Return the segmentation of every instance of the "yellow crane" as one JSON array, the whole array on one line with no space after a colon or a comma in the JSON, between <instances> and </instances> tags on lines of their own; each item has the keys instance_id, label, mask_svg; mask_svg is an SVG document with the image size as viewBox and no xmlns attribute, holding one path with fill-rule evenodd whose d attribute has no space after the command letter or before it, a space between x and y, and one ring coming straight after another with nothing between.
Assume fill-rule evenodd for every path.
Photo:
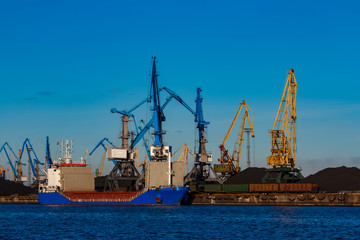
<instances>
[{"instance_id":1,"label":"yellow crane","mask_svg":"<svg viewBox=\"0 0 360 240\"><path fill-rule=\"evenodd\" d=\"M139 161L139 152L137 148L135 146L134 151L134 156L135 162L136 162L138 167L140 167L146 164L146 161L148 157L147 153L146 156L143 162L141 164Z\"/></svg>"},{"instance_id":2,"label":"yellow crane","mask_svg":"<svg viewBox=\"0 0 360 240\"><path fill-rule=\"evenodd\" d=\"M6 172L10 170L8 169L3 168L0 164L0 174L1 178L5 179L6 175Z\"/></svg>"},{"instance_id":3,"label":"yellow crane","mask_svg":"<svg viewBox=\"0 0 360 240\"><path fill-rule=\"evenodd\" d=\"M223 141L219 147L220 149L221 155L219 160L220 164L215 164L214 167L215 172L221 173L224 175L233 174L240 171L240 164L242 145L243 144L246 121L247 121L249 126L248 130L252 133L252 137L255 137L253 129L253 122L252 111L245 101L242 101L238 110ZM228 151L225 147L225 145L235 124L242 109L244 107L244 115L243 115L235 146L234 147L233 155L231 157L228 152Z\"/></svg>"},{"instance_id":4,"label":"yellow crane","mask_svg":"<svg viewBox=\"0 0 360 240\"><path fill-rule=\"evenodd\" d=\"M271 156L267 156L267 166L273 166L272 170L267 168L267 172L263 179L263 183L278 183L295 182L303 178L299 168L294 168L295 164L296 138L296 106L297 84L294 69L290 69L282 96L279 107L272 130L269 131L271 135Z\"/></svg>"},{"instance_id":5,"label":"yellow crane","mask_svg":"<svg viewBox=\"0 0 360 240\"><path fill-rule=\"evenodd\" d=\"M172 155L173 157L181 148L182 150L182 151L177 161L178 162L182 160L182 158L184 162L187 163L187 157L189 152L194 158L195 160L196 156L190 149L186 143L185 143L179 147Z\"/></svg>"},{"instance_id":6,"label":"yellow crane","mask_svg":"<svg viewBox=\"0 0 360 240\"><path fill-rule=\"evenodd\" d=\"M98 177L102 175L104 167L106 156L108 148L108 145L106 145L105 149L106 147L106 149L103 155L102 161L101 162L100 167L101 168L97 169L96 168L95 177ZM85 158L86 160L87 151L86 149Z\"/></svg>"},{"instance_id":7,"label":"yellow crane","mask_svg":"<svg viewBox=\"0 0 360 240\"><path fill-rule=\"evenodd\" d=\"M279 166L289 166L294 167L295 163L296 135L296 104L297 84L293 68L288 72L288 76L278 110L273 127L274 128L270 131L272 144L271 151L271 156L267 156L267 165L276 167Z\"/></svg>"}]
</instances>

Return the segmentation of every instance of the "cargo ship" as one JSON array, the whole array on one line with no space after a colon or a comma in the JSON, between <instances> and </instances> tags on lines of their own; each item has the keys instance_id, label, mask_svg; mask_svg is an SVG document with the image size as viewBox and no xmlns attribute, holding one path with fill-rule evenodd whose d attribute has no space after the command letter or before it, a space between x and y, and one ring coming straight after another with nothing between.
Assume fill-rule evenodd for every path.
<instances>
[{"instance_id":1,"label":"cargo ship","mask_svg":"<svg viewBox=\"0 0 360 240\"><path fill-rule=\"evenodd\" d=\"M152 162L148 163L145 169L146 183L143 189L138 191L113 191L95 192L95 179L92 171L92 167L87 165L83 158L80 163L73 163L71 159L71 149L66 142L64 150L65 157L53 162L47 170L46 179L39 184L38 200L40 204L51 205L145 205L179 205L187 200L190 188L183 185L183 175L179 174L183 172L183 166L176 162L160 162ZM166 181L167 177L169 171L165 171L164 166L169 166L173 168L170 175L170 182ZM111 152L121 151L121 149L111 149ZM159 166L163 168L158 170Z\"/></svg>"},{"instance_id":2,"label":"cargo ship","mask_svg":"<svg viewBox=\"0 0 360 240\"><path fill-rule=\"evenodd\" d=\"M94 192L94 177L92 173L91 168L84 163L78 164L65 163L52 167L47 170L47 179L42 183L40 183L38 197L40 204L51 205L137 205L179 205L187 200L189 189L189 187L182 186L178 187L166 187L150 188L140 191L108 192Z\"/></svg>"}]
</instances>

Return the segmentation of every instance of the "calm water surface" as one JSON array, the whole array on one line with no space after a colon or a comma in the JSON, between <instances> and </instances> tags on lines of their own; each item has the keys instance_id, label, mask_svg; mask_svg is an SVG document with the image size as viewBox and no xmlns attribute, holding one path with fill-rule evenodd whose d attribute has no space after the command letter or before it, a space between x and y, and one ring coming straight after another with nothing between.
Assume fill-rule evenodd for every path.
<instances>
[{"instance_id":1,"label":"calm water surface","mask_svg":"<svg viewBox=\"0 0 360 240\"><path fill-rule=\"evenodd\" d=\"M0 228L1 232L0 239L360 239L360 208L352 207L284 207L262 206L187 206L165 207L125 206L58 206L54 207L37 205L0 205Z\"/></svg>"}]
</instances>

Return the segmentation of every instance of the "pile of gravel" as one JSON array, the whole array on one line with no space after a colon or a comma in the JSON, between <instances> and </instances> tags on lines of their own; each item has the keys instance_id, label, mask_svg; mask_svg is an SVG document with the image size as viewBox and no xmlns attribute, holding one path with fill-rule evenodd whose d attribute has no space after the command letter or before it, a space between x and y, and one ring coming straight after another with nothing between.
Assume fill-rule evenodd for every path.
<instances>
[{"instance_id":1,"label":"pile of gravel","mask_svg":"<svg viewBox=\"0 0 360 240\"><path fill-rule=\"evenodd\" d=\"M0 196L8 196L13 194L17 194L21 196L24 196L32 194L37 194L37 188L32 188L25 186L22 184L11 181L1 178L0 179Z\"/></svg>"},{"instance_id":2,"label":"pile of gravel","mask_svg":"<svg viewBox=\"0 0 360 240\"><path fill-rule=\"evenodd\" d=\"M321 191L331 192L335 193L341 191L360 191L360 169L355 167L347 167L344 166L336 168L327 168L309 176L301 180L300 182L307 183L314 183L319 185L320 192Z\"/></svg>"},{"instance_id":3,"label":"pile of gravel","mask_svg":"<svg viewBox=\"0 0 360 240\"><path fill-rule=\"evenodd\" d=\"M266 173L266 168L257 168L253 167L251 168L247 168L244 170L236 174L226 181L224 184L257 184L262 183L262 179Z\"/></svg>"}]
</instances>

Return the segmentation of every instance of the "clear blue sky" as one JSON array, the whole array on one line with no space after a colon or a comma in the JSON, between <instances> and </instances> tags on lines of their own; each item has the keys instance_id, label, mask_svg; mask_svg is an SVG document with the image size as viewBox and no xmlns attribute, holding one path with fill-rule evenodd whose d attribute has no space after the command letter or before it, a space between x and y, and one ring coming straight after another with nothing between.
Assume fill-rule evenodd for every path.
<instances>
[{"instance_id":1,"label":"clear blue sky","mask_svg":"<svg viewBox=\"0 0 360 240\"><path fill-rule=\"evenodd\" d=\"M313 173L320 169L345 165L360 167L360 101L359 88L360 22L358 1L221 1L119 1L35 1L1 1L0 6L0 77L1 81L0 96L1 128L0 143L8 141L14 149L19 149L26 137L30 138L38 155L43 159L45 152L45 137L50 136L53 159L59 156L56 142L60 139L73 139L75 145L74 160L83 156L86 148L92 148L103 136L114 140L120 131L120 120L118 116L110 113L110 108L128 109L147 96L150 82L151 56L158 56L159 86L166 86L178 93L186 102L195 108L196 87L202 87L205 120L209 121L207 149L213 153L215 163L219 155L218 146L222 141L241 101L245 99L254 112L255 144L255 166L263 167L270 152L270 131L275 118L288 70L294 67L298 85L297 112L297 166L303 168L304 176ZM163 128L167 131L165 141L175 149L185 142L194 147L194 118L176 102L172 102L165 111L167 118ZM144 106L134 113L141 119L148 117L149 113ZM101 151L89 160L94 168L99 166ZM233 130L234 137L230 138L228 148L232 150L237 129ZM5 156L1 155L0 164L5 165ZM245 167L245 159L241 165Z\"/></svg>"}]
</instances>

